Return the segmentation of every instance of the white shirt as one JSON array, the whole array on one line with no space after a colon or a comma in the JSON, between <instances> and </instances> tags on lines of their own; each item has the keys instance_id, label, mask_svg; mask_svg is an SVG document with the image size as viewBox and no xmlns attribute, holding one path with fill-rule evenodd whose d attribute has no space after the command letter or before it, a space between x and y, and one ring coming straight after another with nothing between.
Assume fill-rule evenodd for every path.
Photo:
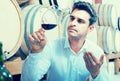
<instances>
[{"instance_id":1,"label":"white shirt","mask_svg":"<svg viewBox=\"0 0 120 81\"><path fill-rule=\"evenodd\" d=\"M102 49L88 40L86 40L83 46L80 51L79 51L77 55L71 48L69 42L67 38L63 38L47 44L44 49L41 53L31 54L31 52L24 62L22 69L21 77L21 81L39 81L43 76L43 75L47 73L47 81L87 81L88 77L90 76L90 72L87 69L83 58L84 50L85 49L92 52L96 57L97 58L99 59L102 54L104 54ZM102 66L101 65L100 73L96 78L91 81L109 81L106 65L106 59L104 59L104 62Z\"/></svg>"}]
</instances>

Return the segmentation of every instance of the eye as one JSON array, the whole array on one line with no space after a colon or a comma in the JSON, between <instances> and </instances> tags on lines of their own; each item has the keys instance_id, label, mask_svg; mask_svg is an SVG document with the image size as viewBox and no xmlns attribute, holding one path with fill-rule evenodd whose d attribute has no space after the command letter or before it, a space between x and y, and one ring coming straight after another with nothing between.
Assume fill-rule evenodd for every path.
<instances>
[{"instance_id":1,"label":"eye","mask_svg":"<svg viewBox=\"0 0 120 81\"><path fill-rule=\"evenodd\" d=\"M84 23L86 22L82 19L78 19L78 23Z\"/></svg>"},{"instance_id":2,"label":"eye","mask_svg":"<svg viewBox=\"0 0 120 81\"><path fill-rule=\"evenodd\" d=\"M73 21L75 18L72 16L70 16L70 20Z\"/></svg>"}]
</instances>

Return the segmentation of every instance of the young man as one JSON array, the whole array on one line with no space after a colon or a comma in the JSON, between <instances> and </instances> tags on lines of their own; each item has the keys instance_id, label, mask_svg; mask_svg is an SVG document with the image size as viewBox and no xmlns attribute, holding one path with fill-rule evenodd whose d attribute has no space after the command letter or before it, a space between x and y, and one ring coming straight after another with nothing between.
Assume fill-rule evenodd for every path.
<instances>
[{"instance_id":1,"label":"young man","mask_svg":"<svg viewBox=\"0 0 120 81\"><path fill-rule=\"evenodd\" d=\"M66 38L59 39L49 43L46 40L45 34L45 30L41 28L41 29L28 36L30 41L31 49L30 53L24 62L21 77L21 81L39 81L43 76L43 75L47 73L47 81L87 81L88 77L90 76L92 77L92 81L109 81L107 72L106 67L106 61L104 55L104 53L101 48L86 39L86 35L91 31L95 28L94 27L93 24L96 22L97 18L96 12L94 10L92 6L88 3L79 1L74 4L73 7L72 14L71 12L69 23L67 29L68 37ZM37 43L32 42L36 39Z\"/></svg>"}]
</instances>

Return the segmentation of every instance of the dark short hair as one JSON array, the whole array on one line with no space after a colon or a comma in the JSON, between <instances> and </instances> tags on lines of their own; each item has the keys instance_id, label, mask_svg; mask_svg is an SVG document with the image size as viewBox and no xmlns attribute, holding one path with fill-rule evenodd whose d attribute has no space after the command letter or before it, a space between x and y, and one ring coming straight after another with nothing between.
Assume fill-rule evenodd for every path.
<instances>
[{"instance_id":1,"label":"dark short hair","mask_svg":"<svg viewBox=\"0 0 120 81\"><path fill-rule=\"evenodd\" d=\"M91 18L89 20L90 24L88 25L92 25L96 22L97 18L97 14L95 10L91 4L87 2L81 1L77 1L79 2L75 2L72 9L72 13L75 9L81 10L84 10L90 14Z\"/></svg>"}]
</instances>

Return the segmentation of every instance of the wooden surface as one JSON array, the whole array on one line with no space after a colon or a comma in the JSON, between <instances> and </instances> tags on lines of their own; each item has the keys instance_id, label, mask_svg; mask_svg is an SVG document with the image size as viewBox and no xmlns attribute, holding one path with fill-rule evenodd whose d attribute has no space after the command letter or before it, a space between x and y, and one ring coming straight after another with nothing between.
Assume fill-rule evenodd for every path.
<instances>
[{"instance_id":1,"label":"wooden surface","mask_svg":"<svg viewBox=\"0 0 120 81\"><path fill-rule=\"evenodd\" d=\"M115 53L117 54L106 54L107 65L107 69L109 73L109 60L111 59L115 59L114 64L114 69L115 67L114 72L116 74L118 74L120 67L120 53Z\"/></svg>"},{"instance_id":2,"label":"wooden surface","mask_svg":"<svg viewBox=\"0 0 120 81\"><path fill-rule=\"evenodd\" d=\"M21 59L19 58L13 61L9 61L5 62L5 65L8 70L9 70L12 75L16 75L21 74L22 67L22 63L23 63Z\"/></svg>"},{"instance_id":3,"label":"wooden surface","mask_svg":"<svg viewBox=\"0 0 120 81\"><path fill-rule=\"evenodd\" d=\"M114 73L117 74L119 73L120 65L120 59L118 58L116 58L114 62L114 68L115 66Z\"/></svg>"},{"instance_id":4,"label":"wooden surface","mask_svg":"<svg viewBox=\"0 0 120 81\"><path fill-rule=\"evenodd\" d=\"M118 54L106 54L107 59L114 59L120 57L120 53L116 53Z\"/></svg>"}]
</instances>

